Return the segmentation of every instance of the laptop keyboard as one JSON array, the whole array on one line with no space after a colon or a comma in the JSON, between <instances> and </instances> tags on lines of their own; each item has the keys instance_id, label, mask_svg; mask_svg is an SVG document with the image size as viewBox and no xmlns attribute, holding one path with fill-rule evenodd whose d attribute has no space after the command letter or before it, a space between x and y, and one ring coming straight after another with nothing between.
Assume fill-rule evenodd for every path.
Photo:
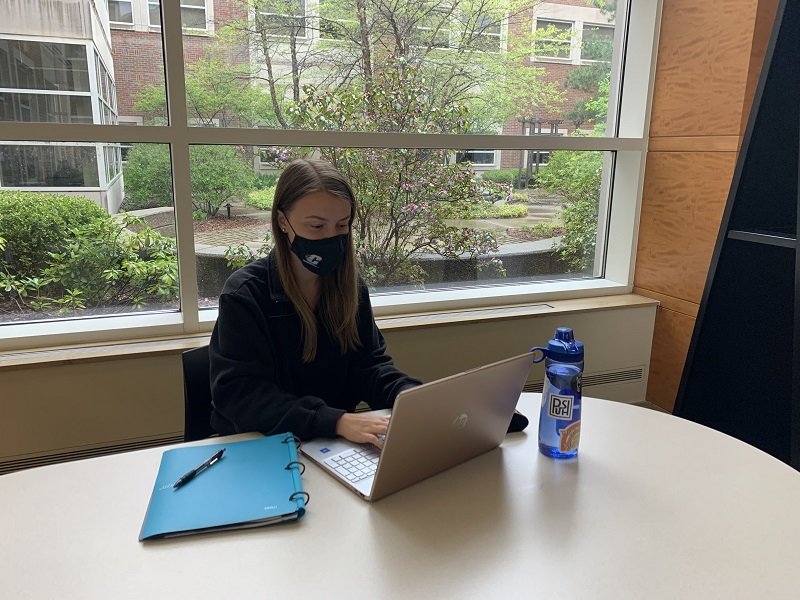
<instances>
[{"instance_id":1,"label":"laptop keyboard","mask_svg":"<svg viewBox=\"0 0 800 600\"><path fill-rule=\"evenodd\" d=\"M353 483L360 481L373 475L376 470L380 455L380 450L373 446L367 446L360 448L347 450L323 461L330 467L349 481Z\"/></svg>"}]
</instances>

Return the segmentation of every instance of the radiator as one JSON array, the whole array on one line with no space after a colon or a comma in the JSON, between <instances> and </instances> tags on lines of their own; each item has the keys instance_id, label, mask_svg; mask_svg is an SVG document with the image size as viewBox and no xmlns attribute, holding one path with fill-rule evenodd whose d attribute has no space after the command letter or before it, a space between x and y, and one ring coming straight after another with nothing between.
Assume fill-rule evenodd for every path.
<instances>
[{"instance_id":1,"label":"radiator","mask_svg":"<svg viewBox=\"0 0 800 600\"><path fill-rule=\"evenodd\" d=\"M59 452L29 456L13 457L0 458L0 475L20 470L76 460L96 457L183 442L183 434L124 441L112 444L92 446L66 450Z\"/></svg>"}]
</instances>

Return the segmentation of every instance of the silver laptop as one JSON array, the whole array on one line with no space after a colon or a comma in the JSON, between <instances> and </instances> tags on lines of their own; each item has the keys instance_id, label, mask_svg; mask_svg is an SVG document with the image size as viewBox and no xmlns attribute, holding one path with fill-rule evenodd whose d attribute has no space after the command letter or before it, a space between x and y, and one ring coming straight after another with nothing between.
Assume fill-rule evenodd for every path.
<instances>
[{"instance_id":1,"label":"silver laptop","mask_svg":"<svg viewBox=\"0 0 800 600\"><path fill-rule=\"evenodd\" d=\"M517 356L405 390L396 397L382 451L371 445L360 445L341 438L331 439L320 438L302 444L301 451L347 487L369 501L377 500L497 447L504 437L534 358L532 352ZM389 414L389 411L376 411L372 414Z\"/></svg>"}]
</instances>

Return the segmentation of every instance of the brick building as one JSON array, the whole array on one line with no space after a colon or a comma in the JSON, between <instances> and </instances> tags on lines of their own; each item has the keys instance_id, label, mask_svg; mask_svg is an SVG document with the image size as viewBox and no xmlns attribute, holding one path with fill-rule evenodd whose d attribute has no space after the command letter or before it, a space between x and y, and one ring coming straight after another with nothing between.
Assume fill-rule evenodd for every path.
<instances>
[{"instance_id":1,"label":"brick building","mask_svg":"<svg viewBox=\"0 0 800 600\"><path fill-rule=\"evenodd\" d=\"M592 127L594 123L575 121L570 114L579 102L587 100L590 94L565 87L564 83L570 74L579 68L605 61L609 57L593 54L591 46L587 42L591 39L604 38L612 43L614 36L614 23L612 15L592 6L585 0L556 0L539 4L529 13L511 21L509 28L509 44L515 35L525 36L529 27L533 30L537 40L547 40L549 31L558 32L539 50L534 43L533 53L524 61L528 66L543 70L543 80L563 88L564 99L558 107L545 108L530 106L524 123L519 119L511 119L504 124L502 132L510 135L551 134L567 134L579 128ZM502 157L493 164L505 168L517 167L526 160L546 165L548 154L540 152L523 157L520 151L499 151Z\"/></svg>"},{"instance_id":2,"label":"brick building","mask_svg":"<svg viewBox=\"0 0 800 600\"><path fill-rule=\"evenodd\" d=\"M141 124L144 115L134 108L137 96L146 85L164 86L163 55L160 21L160 0L107 0L110 14L111 43L117 77L120 124ZM217 25L247 18L247 13L239 0L180 0L184 29L184 57L187 65L197 61L214 41ZM246 47L229 49L224 59L231 65L245 65L249 63L249 54Z\"/></svg>"}]
</instances>

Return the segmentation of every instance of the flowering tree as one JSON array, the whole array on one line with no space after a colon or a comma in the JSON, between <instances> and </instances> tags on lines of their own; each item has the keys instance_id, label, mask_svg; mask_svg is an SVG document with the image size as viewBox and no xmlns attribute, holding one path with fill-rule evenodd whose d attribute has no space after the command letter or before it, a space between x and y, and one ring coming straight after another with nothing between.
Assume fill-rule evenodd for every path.
<instances>
[{"instance_id":1,"label":"flowering tree","mask_svg":"<svg viewBox=\"0 0 800 600\"><path fill-rule=\"evenodd\" d=\"M417 253L431 253L450 258L478 258L498 250L497 242L491 233L470 228L447 225L445 220L476 202L483 202L481 182L470 169L447 163L448 152L444 150L405 149L320 148L319 153L350 179L359 202L353 226L359 260L365 277L371 285L423 284L425 271L410 260ZM378 74L369 88L360 92L344 90L335 92L306 87L301 101L294 109L294 116L303 126L380 131L460 132L467 127L467 111L464 106L455 104L439 109L424 106L426 95L425 78L418 75L417 67L394 58L391 67Z\"/></svg>"}]
</instances>

